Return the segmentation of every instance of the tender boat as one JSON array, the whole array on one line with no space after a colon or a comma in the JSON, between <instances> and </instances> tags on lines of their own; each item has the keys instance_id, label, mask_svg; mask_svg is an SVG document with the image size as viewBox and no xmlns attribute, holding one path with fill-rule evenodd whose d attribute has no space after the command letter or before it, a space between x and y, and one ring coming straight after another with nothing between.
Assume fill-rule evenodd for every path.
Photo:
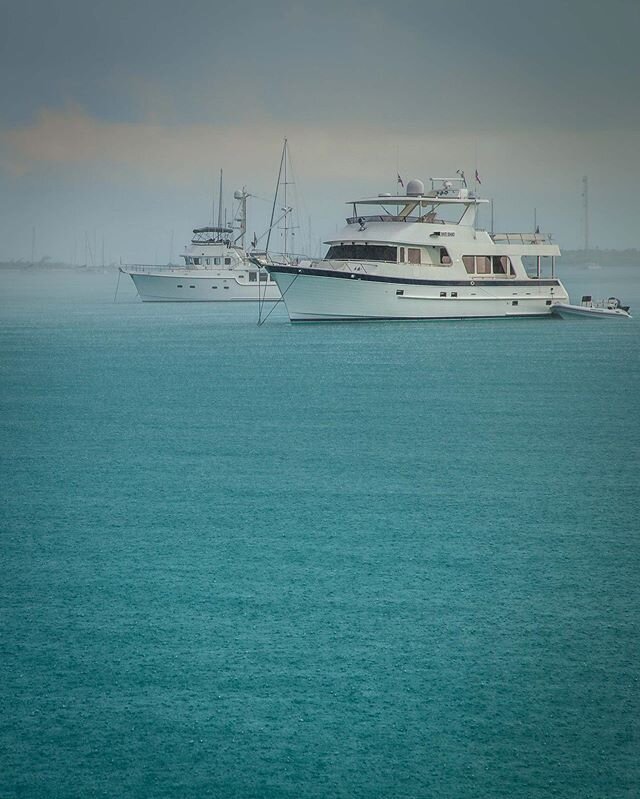
<instances>
[{"instance_id":1,"label":"tender boat","mask_svg":"<svg viewBox=\"0 0 640 799\"><path fill-rule=\"evenodd\" d=\"M577 305L566 303L557 303L552 306L552 314L563 317L606 318L610 319L613 318L632 318L629 312L629 306L623 306L618 298L610 296L607 300L593 301L591 295L586 295L582 297L581 304Z\"/></svg>"},{"instance_id":2,"label":"tender boat","mask_svg":"<svg viewBox=\"0 0 640 799\"><path fill-rule=\"evenodd\" d=\"M351 202L352 211L345 228L334 238L325 242L329 247L324 259L300 265L267 262L256 258L255 263L264 267L278 284L291 321L408 320L550 316L554 304L570 302L566 289L555 275L555 258L560 255L559 247L537 232L530 234L495 234L475 227L479 205L489 202L471 193L463 176L450 179L431 178L431 188L427 192L421 180L409 180L405 195L380 195ZM531 275L526 269L522 258L529 257Z\"/></svg>"}]
</instances>

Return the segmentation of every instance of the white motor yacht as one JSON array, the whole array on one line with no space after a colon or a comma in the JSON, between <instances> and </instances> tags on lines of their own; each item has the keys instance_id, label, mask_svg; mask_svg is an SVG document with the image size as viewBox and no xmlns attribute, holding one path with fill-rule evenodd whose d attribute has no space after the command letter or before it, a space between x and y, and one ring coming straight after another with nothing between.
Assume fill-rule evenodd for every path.
<instances>
[{"instance_id":1,"label":"white motor yacht","mask_svg":"<svg viewBox=\"0 0 640 799\"><path fill-rule=\"evenodd\" d=\"M156 267L144 265L129 265L119 269L131 277L142 300L146 302L198 302L243 301L274 302L280 299L280 293L276 283L265 270L251 261L244 247L244 239L246 232L246 202L249 194L244 190L235 192L234 197L239 203L239 211L236 218L240 228L222 226L219 213L218 225L194 228L192 241L181 255L185 264L178 267Z\"/></svg>"},{"instance_id":2,"label":"white motor yacht","mask_svg":"<svg viewBox=\"0 0 640 799\"><path fill-rule=\"evenodd\" d=\"M555 274L555 259L561 254L558 246L539 233L495 234L475 227L479 205L489 202L470 192L463 177L450 179L432 178L429 192L419 180L408 181L405 195L381 195L352 202L352 211L345 228L325 244L330 245L324 259L301 265L254 260L269 272L278 285L291 321L406 320L550 316L554 303L568 303L568 293Z\"/></svg>"}]
</instances>

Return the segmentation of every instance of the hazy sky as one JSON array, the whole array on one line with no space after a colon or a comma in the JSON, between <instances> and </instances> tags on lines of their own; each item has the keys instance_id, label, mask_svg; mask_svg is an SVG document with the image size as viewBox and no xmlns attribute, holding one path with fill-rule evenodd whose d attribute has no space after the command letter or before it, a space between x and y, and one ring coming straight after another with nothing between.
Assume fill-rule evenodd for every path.
<instances>
[{"instance_id":1,"label":"hazy sky","mask_svg":"<svg viewBox=\"0 0 640 799\"><path fill-rule=\"evenodd\" d=\"M233 189L244 185L258 197L250 202L250 231L263 232L268 217L283 136L289 138L299 197L299 249L308 249L309 218L314 242L333 234L346 215L345 200L394 189L397 170L406 179L479 170L483 195L494 198L496 230L531 229L535 206L540 226L566 248L581 246L583 235L581 180L589 175L592 244L603 247L640 247L637 190L640 180L640 1L564 0L462 2L458 0L299 2L134 0L4 0L0 5L0 258L30 258L35 230L35 255L84 263L88 246L105 241L106 261L167 262L173 237L174 259L188 239L192 227L210 222L218 170L223 167L228 207Z\"/></svg>"}]
</instances>

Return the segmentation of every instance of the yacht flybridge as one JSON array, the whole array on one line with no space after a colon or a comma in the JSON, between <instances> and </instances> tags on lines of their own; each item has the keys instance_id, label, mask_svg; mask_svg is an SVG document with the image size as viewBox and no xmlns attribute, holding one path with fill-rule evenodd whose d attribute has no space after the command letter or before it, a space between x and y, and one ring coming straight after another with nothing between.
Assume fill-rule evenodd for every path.
<instances>
[{"instance_id":1,"label":"yacht flybridge","mask_svg":"<svg viewBox=\"0 0 640 799\"><path fill-rule=\"evenodd\" d=\"M463 177L450 179L432 178L430 191L418 180L408 181L405 195L381 195L348 203L352 209L345 228L334 238L325 242L329 247L324 259L301 265L256 261L268 271L277 283L292 321L365 320L408 320L483 317L550 316L554 303L568 303L567 291L555 275L555 260L560 254L559 248L540 233L494 234L475 227L479 205L489 202L470 192Z\"/></svg>"}]
</instances>

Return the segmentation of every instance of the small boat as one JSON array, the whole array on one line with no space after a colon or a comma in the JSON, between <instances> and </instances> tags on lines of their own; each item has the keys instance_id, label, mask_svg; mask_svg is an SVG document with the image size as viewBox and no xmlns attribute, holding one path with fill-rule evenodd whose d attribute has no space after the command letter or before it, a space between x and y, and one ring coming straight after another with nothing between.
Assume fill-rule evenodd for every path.
<instances>
[{"instance_id":1,"label":"small boat","mask_svg":"<svg viewBox=\"0 0 640 799\"><path fill-rule=\"evenodd\" d=\"M618 298L614 297L609 297L608 299L594 302L589 294L582 297L580 305L565 303L556 303L552 305L552 313L561 317L572 317L576 316L594 318L632 318L629 312L629 306L623 306Z\"/></svg>"}]
</instances>

